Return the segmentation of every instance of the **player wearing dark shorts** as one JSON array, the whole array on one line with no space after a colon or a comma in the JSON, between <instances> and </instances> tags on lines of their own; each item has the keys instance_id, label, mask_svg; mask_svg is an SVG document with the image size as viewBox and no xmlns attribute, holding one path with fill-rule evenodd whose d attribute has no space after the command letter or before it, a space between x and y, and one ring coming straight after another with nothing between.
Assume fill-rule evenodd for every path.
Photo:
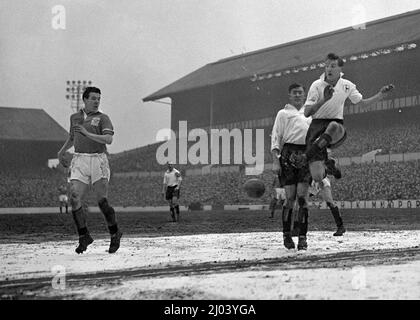
<instances>
[{"instance_id":1,"label":"player wearing dark shorts","mask_svg":"<svg viewBox=\"0 0 420 320\"><path fill-rule=\"evenodd\" d=\"M370 105L375 103L385 98L394 87L392 84L382 87L377 94L367 99L363 99L362 95L357 89L355 84L348 80L343 78L342 68L344 65L344 61L334 53L329 53L325 62L325 72L319 79L312 83L304 106L304 113L306 117L312 117L312 122L309 128L306 140L307 148L305 154L293 160L299 166L309 163L312 179L319 183L325 178L325 161L327 158L326 148L336 148L343 143L346 138L346 131L344 125L344 104L347 99L365 109ZM333 169L334 163L331 161L326 163Z\"/></svg>"},{"instance_id":2,"label":"player wearing dark shorts","mask_svg":"<svg viewBox=\"0 0 420 320\"><path fill-rule=\"evenodd\" d=\"M168 186L166 190L166 200L172 200L174 197L179 199L180 195L180 188L179 190L178 185L174 186Z\"/></svg>"},{"instance_id":3,"label":"player wearing dark shorts","mask_svg":"<svg viewBox=\"0 0 420 320\"><path fill-rule=\"evenodd\" d=\"M293 211L295 204L297 198L298 204L298 234L299 238L298 243L298 250L307 250L308 210L308 196L309 180L310 176L308 167L304 165L298 168L291 163L291 159L304 153L306 148L305 139L309 126L310 120L303 115L303 105L305 97L305 90L303 86L299 84L292 84L289 88L289 103L283 109L279 111L273 126L271 141L271 150L273 154L273 171L279 175L280 184L284 185L287 200L283 210L282 220L283 222L283 236L284 246L288 249L296 248L292 238L291 230Z\"/></svg>"},{"instance_id":4,"label":"player wearing dark shorts","mask_svg":"<svg viewBox=\"0 0 420 320\"><path fill-rule=\"evenodd\" d=\"M163 188L162 192L165 198L169 205L170 209L171 217L173 222L179 222L180 216L179 202L180 192L180 188L182 180L181 174L178 170L174 168L172 163L168 163L168 170L165 172L163 182Z\"/></svg>"}]
</instances>

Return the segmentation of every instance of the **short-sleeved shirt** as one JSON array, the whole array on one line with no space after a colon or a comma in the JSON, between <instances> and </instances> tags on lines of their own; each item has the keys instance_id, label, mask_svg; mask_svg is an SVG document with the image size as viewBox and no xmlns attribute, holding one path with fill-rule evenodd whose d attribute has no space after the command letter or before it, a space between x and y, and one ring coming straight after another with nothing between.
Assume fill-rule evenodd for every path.
<instances>
[{"instance_id":1,"label":"short-sleeved shirt","mask_svg":"<svg viewBox=\"0 0 420 320\"><path fill-rule=\"evenodd\" d=\"M357 89L355 84L348 80L341 77L336 84L334 88L334 92L332 98L323 104L316 113L312 115L312 119L339 119L343 120L343 112L346 99L350 99L353 104L359 103L363 98L362 94ZM313 82L309 90L305 104L305 106L313 105L320 101L324 94L324 89L330 84L325 81L325 73L319 79Z\"/></svg>"},{"instance_id":2,"label":"short-sleeved shirt","mask_svg":"<svg viewBox=\"0 0 420 320\"><path fill-rule=\"evenodd\" d=\"M271 152L275 149L281 150L280 146L286 143L290 144L305 145L305 140L310 123L312 119L311 117L308 118L304 116L303 108L297 110L293 105L287 104L283 109L279 111L275 120L272 131L271 142Z\"/></svg>"},{"instance_id":3,"label":"short-sleeved shirt","mask_svg":"<svg viewBox=\"0 0 420 320\"><path fill-rule=\"evenodd\" d=\"M177 169L173 168L172 171L167 170L164 175L163 183L168 186L175 186L179 184L179 181L182 181L182 178L180 173Z\"/></svg>"},{"instance_id":4,"label":"short-sleeved shirt","mask_svg":"<svg viewBox=\"0 0 420 320\"><path fill-rule=\"evenodd\" d=\"M76 153L102 153L106 152L106 145L92 140L86 137L80 133L75 133L73 127L77 124L81 124L89 132L94 134L103 135L108 134L113 135L114 133L113 126L109 118L106 114L102 113L99 111L92 113L86 114L83 109L78 112L71 115L70 120L70 135L73 139L74 143L74 148Z\"/></svg>"}]
</instances>

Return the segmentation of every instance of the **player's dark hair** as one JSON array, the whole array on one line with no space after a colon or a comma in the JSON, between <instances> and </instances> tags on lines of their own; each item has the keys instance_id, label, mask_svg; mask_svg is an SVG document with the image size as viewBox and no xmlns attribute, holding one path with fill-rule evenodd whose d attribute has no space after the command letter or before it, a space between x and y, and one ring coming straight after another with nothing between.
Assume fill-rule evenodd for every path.
<instances>
[{"instance_id":1,"label":"player's dark hair","mask_svg":"<svg viewBox=\"0 0 420 320\"><path fill-rule=\"evenodd\" d=\"M329 53L327 56L326 60L334 60L338 61L338 65L339 67L343 67L344 66L344 62L343 59L340 58L337 54L333 53Z\"/></svg>"},{"instance_id":2,"label":"player's dark hair","mask_svg":"<svg viewBox=\"0 0 420 320\"><path fill-rule=\"evenodd\" d=\"M84 99L88 99L91 92L97 93L101 94L101 92L99 88L95 87L86 87L86 88L83 93L82 98Z\"/></svg>"},{"instance_id":3,"label":"player's dark hair","mask_svg":"<svg viewBox=\"0 0 420 320\"><path fill-rule=\"evenodd\" d=\"M294 83L290 85L288 89L289 94L293 89L300 88L300 87L304 89L302 90L305 90L305 87L301 84L297 83Z\"/></svg>"}]
</instances>

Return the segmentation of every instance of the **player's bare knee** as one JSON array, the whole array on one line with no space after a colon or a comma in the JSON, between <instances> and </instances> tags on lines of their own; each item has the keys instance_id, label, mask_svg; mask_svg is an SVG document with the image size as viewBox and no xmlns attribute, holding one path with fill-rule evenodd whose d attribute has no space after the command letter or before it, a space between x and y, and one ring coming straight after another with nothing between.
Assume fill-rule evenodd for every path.
<instances>
[{"instance_id":1,"label":"player's bare knee","mask_svg":"<svg viewBox=\"0 0 420 320\"><path fill-rule=\"evenodd\" d=\"M340 131L340 126L337 122L333 121L331 122L330 122L325 132L331 136L335 135L336 134Z\"/></svg>"},{"instance_id":2,"label":"player's bare knee","mask_svg":"<svg viewBox=\"0 0 420 320\"><path fill-rule=\"evenodd\" d=\"M70 195L70 203L73 209L80 207L81 199L80 201L80 196L76 191L72 191Z\"/></svg>"}]
</instances>

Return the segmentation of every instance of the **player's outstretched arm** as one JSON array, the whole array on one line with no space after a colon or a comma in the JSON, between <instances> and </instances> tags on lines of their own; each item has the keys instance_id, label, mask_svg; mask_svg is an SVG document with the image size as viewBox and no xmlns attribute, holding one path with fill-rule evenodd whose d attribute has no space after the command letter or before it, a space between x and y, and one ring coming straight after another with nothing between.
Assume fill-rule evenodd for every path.
<instances>
[{"instance_id":1,"label":"player's outstretched arm","mask_svg":"<svg viewBox=\"0 0 420 320\"><path fill-rule=\"evenodd\" d=\"M380 89L378 93L371 97L366 99L362 99L357 105L366 110L369 106L378 102L382 100L388 96L388 94L396 87L392 84L388 84Z\"/></svg>"}]
</instances>

